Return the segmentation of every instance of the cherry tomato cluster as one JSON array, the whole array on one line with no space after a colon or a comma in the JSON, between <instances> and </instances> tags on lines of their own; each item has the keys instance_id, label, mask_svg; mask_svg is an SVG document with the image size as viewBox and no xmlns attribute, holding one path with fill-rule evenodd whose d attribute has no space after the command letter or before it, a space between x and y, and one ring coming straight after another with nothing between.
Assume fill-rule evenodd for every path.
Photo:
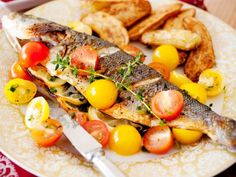
<instances>
[{"instance_id":1,"label":"cherry tomato cluster","mask_svg":"<svg viewBox=\"0 0 236 177\"><path fill-rule=\"evenodd\" d=\"M10 79L19 78L27 80L31 80L31 78L27 71L26 70L27 68L32 67L45 60L46 59L47 59L49 52L49 50L47 46L41 42L32 41L27 43L22 47L22 49L19 55L19 61L14 63L11 68L9 73Z\"/></svg>"}]
</instances>

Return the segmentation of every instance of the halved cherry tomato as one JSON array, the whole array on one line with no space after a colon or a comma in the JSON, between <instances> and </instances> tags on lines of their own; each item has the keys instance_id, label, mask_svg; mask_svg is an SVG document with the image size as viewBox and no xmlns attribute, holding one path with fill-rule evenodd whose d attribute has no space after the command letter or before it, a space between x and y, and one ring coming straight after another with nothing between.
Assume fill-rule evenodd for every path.
<instances>
[{"instance_id":1,"label":"halved cherry tomato","mask_svg":"<svg viewBox=\"0 0 236 177\"><path fill-rule=\"evenodd\" d=\"M108 129L105 124L101 121L97 120L89 120L91 121L87 121L84 125L85 126L83 126L85 130L89 133L104 147L108 144L110 133Z\"/></svg>"},{"instance_id":2,"label":"halved cherry tomato","mask_svg":"<svg viewBox=\"0 0 236 177\"><path fill-rule=\"evenodd\" d=\"M184 105L183 95L178 91L174 90L169 90L167 91L162 91L157 93L151 100L151 108L153 112L161 118L168 120L172 120L178 117L182 110Z\"/></svg>"},{"instance_id":3,"label":"halved cherry tomato","mask_svg":"<svg viewBox=\"0 0 236 177\"><path fill-rule=\"evenodd\" d=\"M153 62L147 65L149 66L157 71L161 74L162 74L165 79L168 80L169 80L170 76L170 72L168 68L168 67L163 64L157 62Z\"/></svg>"},{"instance_id":4,"label":"halved cherry tomato","mask_svg":"<svg viewBox=\"0 0 236 177\"><path fill-rule=\"evenodd\" d=\"M6 97L11 103L16 104L23 104L29 102L35 95L37 91L37 87L34 83L30 81L17 78L11 80L5 85L4 89L4 93Z\"/></svg>"},{"instance_id":5,"label":"halved cherry tomato","mask_svg":"<svg viewBox=\"0 0 236 177\"><path fill-rule=\"evenodd\" d=\"M99 65L99 59L97 54L96 51L89 46L83 46L74 50L72 54L71 55L71 64L75 66L79 69L83 69L86 70L91 68L95 70L98 69ZM79 72L79 75L87 75L87 74L83 72Z\"/></svg>"},{"instance_id":6,"label":"halved cherry tomato","mask_svg":"<svg viewBox=\"0 0 236 177\"><path fill-rule=\"evenodd\" d=\"M82 112L75 112L74 120L76 121L82 126L87 122L88 118L86 114Z\"/></svg>"},{"instance_id":7,"label":"halved cherry tomato","mask_svg":"<svg viewBox=\"0 0 236 177\"><path fill-rule=\"evenodd\" d=\"M195 143L200 140L203 134L204 133L202 133L198 131L190 130L175 128L172 129L172 130L174 138L179 142L182 144L191 144Z\"/></svg>"},{"instance_id":8,"label":"halved cherry tomato","mask_svg":"<svg viewBox=\"0 0 236 177\"><path fill-rule=\"evenodd\" d=\"M26 68L34 66L43 61L48 57L49 51L48 47L44 44L40 42L31 41L31 42L26 43L22 48L22 49L19 55L19 61L20 65Z\"/></svg>"},{"instance_id":9,"label":"halved cherry tomato","mask_svg":"<svg viewBox=\"0 0 236 177\"><path fill-rule=\"evenodd\" d=\"M10 79L20 78L26 80L31 80L31 78L29 74L22 68L18 62L14 62L12 66L11 67L10 72L9 70L9 75Z\"/></svg>"},{"instance_id":10,"label":"halved cherry tomato","mask_svg":"<svg viewBox=\"0 0 236 177\"><path fill-rule=\"evenodd\" d=\"M180 86L186 83L190 83L192 82L188 77L183 74L181 74L175 71L172 71L170 74L169 82L170 80L170 82L178 87L182 87Z\"/></svg>"},{"instance_id":11,"label":"halved cherry tomato","mask_svg":"<svg viewBox=\"0 0 236 177\"><path fill-rule=\"evenodd\" d=\"M168 152L173 146L174 142L172 134L170 128L167 126L157 126L155 127L151 127L145 134L143 138L143 144L146 149L151 152L157 154L163 154Z\"/></svg>"},{"instance_id":12,"label":"halved cherry tomato","mask_svg":"<svg viewBox=\"0 0 236 177\"><path fill-rule=\"evenodd\" d=\"M52 119L47 119L43 124L41 128L39 129L35 129L31 130L31 135L33 140L39 145L43 147L48 147L52 146L59 140L62 135L62 126L60 122L56 120Z\"/></svg>"},{"instance_id":13,"label":"halved cherry tomato","mask_svg":"<svg viewBox=\"0 0 236 177\"><path fill-rule=\"evenodd\" d=\"M139 53L143 53L142 54L144 53L137 47L133 45L129 44L127 45L122 46L122 49L127 53L130 55L135 57L139 55ZM143 57L139 60L142 62L144 62L145 58L146 57Z\"/></svg>"},{"instance_id":14,"label":"halved cherry tomato","mask_svg":"<svg viewBox=\"0 0 236 177\"><path fill-rule=\"evenodd\" d=\"M207 98L207 93L204 87L201 85L197 83L186 83L182 85L181 86L180 88L185 91L193 98L197 100L201 103L204 104L206 102Z\"/></svg>"},{"instance_id":15,"label":"halved cherry tomato","mask_svg":"<svg viewBox=\"0 0 236 177\"><path fill-rule=\"evenodd\" d=\"M33 99L32 99L30 103L28 104L25 116L25 124L27 128L32 129L36 129L41 126L41 124L47 120L49 116L50 112L50 108L47 101L46 101L44 97L37 97Z\"/></svg>"},{"instance_id":16,"label":"halved cherry tomato","mask_svg":"<svg viewBox=\"0 0 236 177\"><path fill-rule=\"evenodd\" d=\"M223 91L224 85L224 81L223 77L220 72L212 69L205 69L207 70L203 71L199 77L199 79L198 83L203 86L206 90L207 94L207 96L215 96L219 94Z\"/></svg>"}]
</instances>

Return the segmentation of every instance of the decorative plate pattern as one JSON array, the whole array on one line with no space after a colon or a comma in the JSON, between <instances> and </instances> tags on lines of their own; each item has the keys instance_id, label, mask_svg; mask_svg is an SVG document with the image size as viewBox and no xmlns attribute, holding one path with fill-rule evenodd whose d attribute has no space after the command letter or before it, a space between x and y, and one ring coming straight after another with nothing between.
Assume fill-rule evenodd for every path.
<instances>
[{"instance_id":1,"label":"decorative plate pattern","mask_svg":"<svg viewBox=\"0 0 236 177\"><path fill-rule=\"evenodd\" d=\"M17 59L17 55L10 46L2 30L0 33L0 115L0 150L10 157L14 161L31 172L39 176L84 176L100 176L100 174L78 156L65 151L58 147L46 148L39 148L30 137L30 133L25 127L23 122L22 106L10 105L4 96L3 90L4 86L8 79L8 71L11 64ZM176 153L145 162L115 162L128 176L150 176L148 177L161 176L212 176L228 167L236 161L236 155L228 152L221 146L210 143L209 140L205 140L198 144L193 146L184 146L181 150ZM236 70L236 64L235 60L236 52L236 34L234 30L216 18L203 11L198 9L197 12L197 17L206 25L210 32L213 40L216 57L216 67L224 74L226 85L223 108L223 115L236 118L236 77L234 77ZM59 0L53 1L30 11L29 13L41 17L49 19L64 25L71 21L79 19L79 0ZM161 3L166 3L168 0L158 0L160 1L151 0L154 9Z\"/></svg>"}]
</instances>

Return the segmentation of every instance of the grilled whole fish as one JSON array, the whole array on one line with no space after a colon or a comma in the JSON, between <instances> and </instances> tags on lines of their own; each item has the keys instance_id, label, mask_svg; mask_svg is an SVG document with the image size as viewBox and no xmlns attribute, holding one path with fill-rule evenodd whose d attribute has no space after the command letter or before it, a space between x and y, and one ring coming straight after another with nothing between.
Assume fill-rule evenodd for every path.
<instances>
[{"instance_id":1,"label":"grilled whole fish","mask_svg":"<svg viewBox=\"0 0 236 177\"><path fill-rule=\"evenodd\" d=\"M56 76L66 81L76 88L82 95L85 95L85 91L89 84L87 77L80 76L76 77L73 75L70 68L66 68L65 70L55 70L55 64L52 63L58 54L62 57L70 56L71 52L77 48L83 46L91 46L98 53L100 60L100 71L104 75L112 78L117 81L121 81L122 77L118 71L123 66L135 58L124 52L115 45L96 37L81 33L76 32L66 27L47 20L27 15L13 13L7 16L4 16L2 20L3 26L8 35L16 38L19 42L21 44L29 40L38 40L47 44L50 49L50 54L49 59L45 62L43 64L51 76ZM215 142L224 145L231 151L236 151L236 121L230 118L218 115L208 107L200 103L196 100L192 98L185 92L181 90L164 79L161 74L144 64L138 63L133 70L133 74L129 76L128 80L131 87L132 91L137 93L141 90L145 100L149 101L159 91L172 89L180 91L184 97L184 108L179 118L166 123L170 126L201 131L206 134ZM115 104L110 108L101 111L117 119L125 119L148 126L155 126L159 124L159 121L153 116L147 112L137 110L137 106L143 107L140 101L135 98L129 91L120 91L119 95L121 102Z\"/></svg>"}]
</instances>

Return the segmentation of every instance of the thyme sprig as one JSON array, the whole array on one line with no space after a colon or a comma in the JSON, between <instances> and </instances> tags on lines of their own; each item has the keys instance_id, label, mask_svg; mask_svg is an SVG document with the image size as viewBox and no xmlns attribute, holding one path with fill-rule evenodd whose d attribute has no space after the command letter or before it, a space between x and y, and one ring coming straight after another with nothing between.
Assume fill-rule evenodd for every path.
<instances>
[{"instance_id":1,"label":"thyme sprig","mask_svg":"<svg viewBox=\"0 0 236 177\"><path fill-rule=\"evenodd\" d=\"M150 106L146 101L144 97L140 92L140 89L138 93L134 92L130 87L123 83L115 81L115 80L102 74L98 73L94 71L92 72L89 70L78 69L79 72L85 72L91 75L93 75L93 78L100 77L101 77L105 79L110 80L117 84L119 87L123 88L129 92L138 100L144 105L148 112L152 114L153 116L159 120L159 125L163 126L164 124L165 126L165 122L158 116L152 111Z\"/></svg>"},{"instance_id":2,"label":"thyme sprig","mask_svg":"<svg viewBox=\"0 0 236 177\"><path fill-rule=\"evenodd\" d=\"M58 53L56 56L56 60L52 61L53 64L55 64L55 70L61 69L62 71L69 66L70 62L69 56L65 56L63 59Z\"/></svg>"},{"instance_id":3,"label":"thyme sprig","mask_svg":"<svg viewBox=\"0 0 236 177\"><path fill-rule=\"evenodd\" d=\"M90 68L89 72L90 71L88 79L90 84L91 83L93 82L97 79L96 78L94 74L95 74L95 70L93 68Z\"/></svg>"},{"instance_id":4,"label":"thyme sprig","mask_svg":"<svg viewBox=\"0 0 236 177\"><path fill-rule=\"evenodd\" d=\"M127 78L133 74L135 66L137 66L137 65L142 63L141 60L141 59L143 56L142 52L141 54L140 52L135 58L136 59L128 61L125 65L118 69L118 73L122 76L122 79L120 83L122 83L122 85L125 81L125 85L129 85L128 80ZM119 87L120 86L122 86L118 84L118 89Z\"/></svg>"},{"instance_id":5,"label":"thyme sprig","mask_svg":"<svg viewBox=\"0 0 236 177\"><path fill-rule=\"evenodd\" d=\"M122 75L122 79L121 82L119 82L112 78L96 72L93 68L88 69L90 70L79 69L74 66L73 67L71 66L70 65L69 57L67 56L63 58L61 58L57 53L56 60L51 63L55 64L55 70L59 69L63 70L66 68L70 68L73 75L77 77L79 72L83 72L88 74L89 76L89 82L91 83L96 80L96 77L100 77L112 81L117 85L118 89L122 89L126 90L132 94L135 98L141 102L150 114L151 114L159 120L159 125L165 125L165 122L158 116L152 111L150 105L147 103L146 102L145 98L143 95L144 90L140 89L137 93L132 90L129 85L127 77L128 78L131 74L132 76L135 66L136 66L141 63L143 63L139 60L143 57L143 54L142 53L138 53L140 54L132 61L127 62L127 63L123 66L117 71Z\"/></svg>"}]
</instances>

